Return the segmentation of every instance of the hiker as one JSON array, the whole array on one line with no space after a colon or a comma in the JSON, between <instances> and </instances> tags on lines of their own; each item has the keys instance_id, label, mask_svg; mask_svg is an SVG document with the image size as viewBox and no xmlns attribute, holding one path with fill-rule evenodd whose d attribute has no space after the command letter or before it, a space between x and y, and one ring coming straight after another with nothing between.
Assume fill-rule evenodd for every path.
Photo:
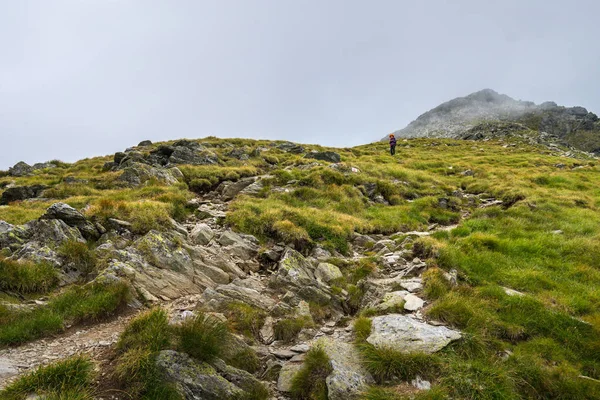
<instances>
[{"instance_id":1,"label":"hiker","mask_svg":"<svg viewBox=\"0 0 600 400\"><path fill-rule=\"evenodd\" d=\"M396 141L395 135L391 134L389 136L390 152L392 156L395 155Z\"/></svg>"}]
</instances>

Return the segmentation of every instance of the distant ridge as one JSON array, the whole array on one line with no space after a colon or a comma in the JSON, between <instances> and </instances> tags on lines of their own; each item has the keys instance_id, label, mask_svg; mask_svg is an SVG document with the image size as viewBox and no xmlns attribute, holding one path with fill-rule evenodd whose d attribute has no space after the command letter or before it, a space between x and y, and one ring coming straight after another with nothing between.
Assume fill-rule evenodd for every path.
<instances>
[{"instance_id":1,"label":"distant ridge","mask_svg":"<svg viewBox=\"0 0 600 400\"><path fill-rule=\"evenodd\" d=\"M422 137L459 138L467 131L483 123L496 122L513 122L522 124L530 129L555 136L566 144L585 151L600 154L600 122L597 115L580 106L572 107L559 106L554 102L545 102L539 105L529 101L516 100L504 94L500 94L491 89L484 89L463 97L459 97L446 102L421 115L404 128L393 133L398 137L403 138Z\"/></svg>"}]
</instances>

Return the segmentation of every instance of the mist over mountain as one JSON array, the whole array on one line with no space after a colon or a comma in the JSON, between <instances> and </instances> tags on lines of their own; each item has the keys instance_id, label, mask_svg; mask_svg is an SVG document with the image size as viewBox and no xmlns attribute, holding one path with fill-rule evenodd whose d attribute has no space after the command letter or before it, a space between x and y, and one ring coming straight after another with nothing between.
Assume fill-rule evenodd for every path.
<instances>
[{"instance_id":1,"label":"mist over mountain","mask_svg":"<svg viewBox=\"0 0 600 400\"><path fill-rule=\"evenodd\" d=\"M551 135L566 145L596 154L600 153L600 122L597 115L580 106L570 107L559 106L555 102L549 101L538 105L529 101L516 100L504 94L500 94L490 89L485 89L465 96L453 99L444 103L421 115L404 128L393 133L398 137L403 138L424 137L461 138L465 133L483 123L496 122L509 122L522 124L523 128Z\"/></svg>"}]
</instances>

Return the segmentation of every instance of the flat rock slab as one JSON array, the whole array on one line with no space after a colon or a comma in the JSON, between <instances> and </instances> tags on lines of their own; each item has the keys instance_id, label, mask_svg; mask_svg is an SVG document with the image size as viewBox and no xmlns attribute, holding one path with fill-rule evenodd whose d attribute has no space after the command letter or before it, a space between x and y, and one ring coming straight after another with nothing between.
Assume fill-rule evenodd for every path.
<instances>
[{"instance_id":1,"label":"flat rock slab","mask_svg":"<svg viewBox=\"0 0 600 400\"><path fill-rule=\"evenodd\" d=\"M460 332L452 330L443 326L434 326L420 321L412 317L399 314L391 314L372 318L372 334L367 338L367 342L377 347L384 348L389 348L406 353L422 352L430 354L438 351L453 341L462 338Z\"/></svg>"}]
</instances>

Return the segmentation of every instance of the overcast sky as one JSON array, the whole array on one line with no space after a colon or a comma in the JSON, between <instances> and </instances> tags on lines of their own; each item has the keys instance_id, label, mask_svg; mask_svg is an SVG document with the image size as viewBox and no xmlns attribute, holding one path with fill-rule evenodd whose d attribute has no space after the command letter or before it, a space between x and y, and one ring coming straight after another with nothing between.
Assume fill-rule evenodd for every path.
<instances>
[{"instance_id":1,"label":"overcast sky","mask_svg":"<svg viewBox=\"0 0 600 400\"><path fill-rule=\"evenodd\" d=\"M0 168L4 169L20 160L32 163L58 158L67 161L116 152L148 138L152 141L210 136L279 139L336 146L350 146L374 141L389 132L403 127L422 113L444 101L488 87L518 99L540 102L552 99L561 105L581 105L600 114L600 22L600 0L507 0L499 1L463 0L188 0L38 0L0 0Z\"/></svg>"}]
</instances>

